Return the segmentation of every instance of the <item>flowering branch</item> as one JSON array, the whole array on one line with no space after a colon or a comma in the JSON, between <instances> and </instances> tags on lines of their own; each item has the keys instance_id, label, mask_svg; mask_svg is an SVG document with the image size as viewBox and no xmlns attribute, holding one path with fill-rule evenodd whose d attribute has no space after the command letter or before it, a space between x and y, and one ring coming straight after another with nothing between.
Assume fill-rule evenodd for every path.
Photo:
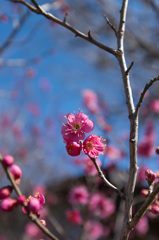
<instances>
[{"instance_id":1,"label":"flowering branch","mask_svg":"<svg viewBox=\"0 0 159 240\"><path fill-rule=\"evenodd\" d=\"M26 213L29 219L36 224L39 229L41 229L42 232L51 239L54 240L58 240L58 238L53 235L46 227L41 224L43 223L41 223L36 215L28 211L25 205L25 204L22 205L25 207L26 211ZM3 165L2 161L3 159L1 155L0 158L0 162L6 174L9 181L11 182L12 186L16 193L18 197L22 196L22 193L20 189L16 183L12 175L8 169L8 168Z\"/></svg>"},{"instance_id":2,"label":"flowering branch","mask_svg":"<svg viewBox=\"0 0 159 240\"><path fill-rule=\"evenodd\" d=\"M146 84L144 89L142 93L141 94L140 98L136 106L136 110L135 111L137 115L139 110L139 109L141 105L145 95L147 91L153 84L155 82L159 80L159 76L158 76L155 78L151 79L149 83Z\"/></svg>"},{"instance_id":3,"label":"flowering branch","mask_svg":"<svg viewBox=\"0 0 159 240\"><path fill-rule=\"evenodd\" d=\"M102 49L110 53L115 56L116 56L121 53L119 51L109 47L97 41L91 36L89 31L87 35L81 32L74 28L65 21L67 20L63 21L51 14L44 11L36 2L37 1L33 1L35 6L37 7L34 7L30 4L22 0L8 0L15 3L20 3L28 7L31 11L36 13L42 15L48 19L59 24L68 29L75 34L76 37L80 37Z\"/></svg>"},{"instance_id":4,"label":"flowering branch","mask_svg":"<svg viewBox=\"0 0 159 240\"><path fill-rule=\"evenodd\" d=\"M122 192L116 187L107 180L98 164L95 158L91 158L90 156L90 158L93 162L98 172L99 176L104 182L106 185L107 186L114 190L124 201L125 199L125 194Z\"/></svg>"}]
</instances>

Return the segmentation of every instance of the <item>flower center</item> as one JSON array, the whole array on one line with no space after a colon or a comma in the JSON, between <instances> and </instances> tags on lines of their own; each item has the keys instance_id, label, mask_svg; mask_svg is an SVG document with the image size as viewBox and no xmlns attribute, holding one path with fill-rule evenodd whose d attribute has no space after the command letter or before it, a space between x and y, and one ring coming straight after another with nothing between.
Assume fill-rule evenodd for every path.
<instances>
[{"instance_id":1,"label":"flower center","mask_svg":"<svg viewBox=\"0 0 159 240\"><path fill-rule=\"evenodd\" d=\"M73 126L76 130L79 130L80 129L80 125L78 123L74 123Z\"/></svg>"},{"instance_id":2,"label":"flower center","mask_svg":"<svg viewBox=\"0 0 159 240\"><path fill-rule=\"evenodd\" d=\"M91 149L93 146L91 142L87 142L86 144L86 148Z\"/></svg>"}]
</instances>

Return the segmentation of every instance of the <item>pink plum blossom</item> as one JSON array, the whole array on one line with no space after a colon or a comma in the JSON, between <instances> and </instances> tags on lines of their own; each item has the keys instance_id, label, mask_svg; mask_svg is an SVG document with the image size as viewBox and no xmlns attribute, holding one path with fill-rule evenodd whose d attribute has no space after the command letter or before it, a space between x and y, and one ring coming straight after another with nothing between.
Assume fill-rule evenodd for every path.
<instances>
[{"instance_id":1,"label":"pink plum blossom","mask_svg":"<svg viewBox=\"0 0 159 240\"><path fill-rule=\"evenodd\" d=\"M88 136L83 143L83 152L87 155L93 158L97 158L99 154L103 154L104 150L106 146L106 144L104 144L104 141L106 141L99 136L91 135L92 136Z\"/></svg>"},{"instance_id":2,"label":"pink plum blossom","mask_svg":"<svg viewBox=\"0 0 159 240\"><path fill-rule=\"evenodd\" d=\"M79 142L79 141L84 139L85 137L85 133L88 133L92 131L94 127L94 125L93 121L89 120L88 117L88 116L81 112L80 112L75 115L76 114L70 114L72 113L67 114L66 118L67 120L67 124L64 124L62 128L61 132L65 141L69 140Z\"/></svg>"},{"instance_id":3,"label":"pink plum blossom","mask_svg":"<svg viewBox=\"0 0 159 240\"><path fill-rule=\"evenodd\" d=\"M28 210L35 214L37 214L39 211L40 210L42 209L45 202L45 197L40 193L36 193L34 197L33 196L29 196L25 201L24 203ZM23 207L22 206L22 210L24 213L25 214L27 213L26 209Z\"/></svg>"},{"instance_id":4,"label":"pink plum blossom","mask_svg":"<svg viewBox=\"0 0 159 240\"><path fill-rule=\"evenodd\" d=\"M29 211L35 214L39 212L38 211L40 210L40 204L39 200L33 197L29 200L27 207Z\"/></svg>"},{"instance_id":5,"label":"pink plum blossom","mask_svg":"<svg viewBox=\"0 0 159 240\"><path fill-rule=\"evenodd\" d=\"M67 210L65 213L66 217L68 221L69 222L73 224L81 224L82 222L82 218L79 211L77 210Z\"/></svg>"},{"instance_id":6,"label":"pink plum blossom","mask_svg":"<svg viewBox=\"0 0 159 240\"><path fill-rule=\"evenodd\" d=\"M113 214L115 210L115 206L114 202L110 199L105 197L104 195L97 193L95 193L92 197L89 203L91 213L95 215L96 216L98 216L103 219L104 218L108 217L112 214Z\"/></svg>"},{"instance_id":7,"label":"pink plum blossom","mask_svg":"<svg viewBox=\"0 0 159 240\"><path fill-rule=\"evenodd\" d=\"M81 186L77 186L72 189L69 195L69 202L72 204L86 204L88 201L88 195L89 195L87 190L85 186L79 185Z\"/></svg>"},{"instance_id":8,"label":"pink plum blossom","mask_svg":"<svg viewBox=\"0 0 159 240\"><path fill-rule=\"evenodd\" d=\"M94 164L91 160L90 158L86 158L84 164L84 172L85 174L90 176L90 175L94 176L92 175L97 175L98 173L96 168ZM99 167L101 167L102 164L100 160L98 159L96 160Z\"/></svg>"}]
</instances>

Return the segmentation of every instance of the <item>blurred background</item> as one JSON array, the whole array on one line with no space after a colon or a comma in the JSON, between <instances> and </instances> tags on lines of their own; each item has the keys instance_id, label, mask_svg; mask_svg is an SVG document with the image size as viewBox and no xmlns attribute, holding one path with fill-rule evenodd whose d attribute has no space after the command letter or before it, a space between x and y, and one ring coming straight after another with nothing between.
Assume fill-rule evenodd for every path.
<instances>
[{"instance_id":1,"label":"blurred background","mask_svg":"<svg viewBox=\"0 0 159 240\"><path fill-rule=\"evenodd\" d=\"M129 165L128 156L129 122L120 69L114 56L81 39L61 26L29 11L26 7L21 4L12 3L6 0L1 0L0 5L0 124L0 151L3 156L9 154L14 156L16 163L22 168L23 176L20 185L24 192L30 195L36 186L44 186L53 192L52 187L57 195L64 196L67 201L68 186L72 186L80 178L83 184L84 169L81 163L83 158L82 154L76 158L72 157L67 154L61 133L61 127L66 121L64 117L68 113L76 113L81 109L96 124L92 133L99 135L107 140L107 147L104 155L100 159L104 170L115 166L116 171L108 177L114 179L114 174L118 176L117 185L120 179L122 189L126 181ZM159 17L159 2L154 0L134 0L129 3L127 18L125 41L125 50L128 67L134 60L134 65L130 72L130 78L135 102L136 104L145 85L150 79L159 75L159 31L158 27ZM106 21L104 15L108 17L112 24L118 29L122 0L88 0L76 1L66 0L46 1L39 0L38 3L47 11L62 19L67 12L67 22L77 29L87 34L90 29L92 37L106 45L116 49L116 36ZM140 112L139 137L139 160L138 164L140 168L150 168L154 171L158 169L159 160L155 150L158 145L158 137L159 127L158 123L159 107L159 84L155 83L146 96ZM21 235L18 231L24 232L24 223L21 223L21 231L17 226L17 235L12 236L10 227L9 239L31 239ZM1 188L7 182L6 177L0 168ZM7 215L3 216L4 229L7 225L12 212L7 219ZM60 205L57 215L64 208L66 203ZM3 236L4 232L0 227L0 232Z\"/></svg>"}]
</instances>

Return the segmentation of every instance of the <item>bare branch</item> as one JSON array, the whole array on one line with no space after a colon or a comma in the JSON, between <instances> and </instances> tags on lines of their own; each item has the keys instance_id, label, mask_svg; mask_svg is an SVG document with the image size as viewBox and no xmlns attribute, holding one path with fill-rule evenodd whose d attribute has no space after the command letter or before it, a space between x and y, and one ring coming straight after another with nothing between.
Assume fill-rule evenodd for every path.
<instances>
[{"instance_id":1,"label":"bare branch","mask_svg":"<svg viewBox=\"0 0 159 240\"><path fill-rule=\"evenodd\" d=\"M129 222L129 228L132 229L133 229L140 220L142 217L146 212L153 201L154 201L155 197L159 192L159 183L157 183L154 188L153 192L147 197L145 201L137 212L133 218L131 222Z\"/></svg>"},{"instance_id":2,"label":"bare branch","mask_svg":"<svg viewBox=\"0 0 159 240\"><path fill-rule=\"evenodd\" d=\"M22 0L8 0L15 3L20 3L28 7L31 11L36 13L42 15L48 19L59 24L64 27L68 29L76 35L74 36L78 36L87 41L106 51L110 53L115 56L119 55L119 51L109 47L97 41L93 38L91 38L87 35L81 32L74 28L70 25L67 23L63 21L51 14L46 12L36 3L38 5L38 9L34 7L30 4ZM35 4L35 1L34 2Z\"/></svg>"},{"instance_id":3,"label":"bare branch","mask_svg":"<svg viewBox=\"0 0 159 240\"><path fill-rule=\"evenodd\" d=\"M27 207L26 209L28 218L38 226L38 228L40 228L43 233L51 239L54 240L58 240L58 238L53 235L47 228L43 226L38 218L35 214L33 214L27 210ZM21 190L20 189L13 178L12 175L8 169L9 168L4 167L2 163L2 157L0 154L0 162L6 174L8 179L12 185L12 186L15 191L17 195L17 196L21 196L22 194ZM24 207L26 207L25 204Z\"/></svg>"},{"instance_id":4,"label":"bare branch","mask_svg":"<svg viewBox=\"0 0 159 240\"><path fill-rule=\"evenodd\" d=\"M153 84L155 82L159 80L159 75L158 77L151 79L149 83L146 84L144 89L142 93L141 94L140 98L136 106L136 110L135 113L138 114L139 109L143 101L145 95L147 91Z\"/></svg>"},{"instance_id":5,"label":"bare branch","mask_svg":"<svg viewBox=\"0 0 159 240\"><path fill-rule=\"evenodd\" d=\"M128 74L132 66L132 63L129 68L127 68L124 51L124 43L125 27L127 10L128 4L128 0L123 0L122 7L120 13L120 20L117 38L118 42L118 49L121 53L122 54L117 56L117 57L120 67L122 74L124 89L126 98L126 102L129 114L130 126L130 138L129 140L130 158L129 177L128 182L126 188L126 196L125 205L124 218L123 225L121 233L120 240L127 240L129 236L130 231L128 223L131 221L132 215L132 206L135 187L136 183L137 171L138 167L137 166L137 151L138 129L138 115L135 115L135 108L133 99L131 86L130 83L129 74Z\"/></svg>"},{"instance_id":6,"label":"bare branch","mask_svg":"<svg viewBox=\"0 0 159 240\"><path fill-rule=\"evenodd\" d=\"M19 24L17 24L17 25L13 30L7 39L4 43L0 48L0 54L2 54L5 49L12 43L12 40L18 32L23 25L23 24L27 18L30 12L28 10L27 13L24 14L21 18Z\"/></svg>"},{"instance_id":7,"label":"bare branch","mask_svg":"<svg viewBox=\"0 0 159 240\"><path fill-rule=\"evenodd\" d=\"M116 192L117 192L118 195L124 200L125 200L125 196L123 192L122 192L116 187L107 180L98 164L95 158L91 158L90 156L90 158L93 162L98 172L99 176L104 182L106 185L107 186L114 190Z\"/></svg>"},{"instance_id":8,"label":"bare branch","mask_svg":"<svg viewBox=\"0 0 159 240\"><path fill-rule=\"evenodd\" d=\"M126 71L125 74L128 75L130 71L134 64L133 60L130 65Z\"/></svg>"},{"instance_id":9,"label":"bare branch","mask_svg":"<svg viewBox=\"0 0 159 240\"><path fill-rule=\"evenodd\" d=\"M117 32L115 27L110 21L109 19L106 15L104 16L107 22L107 23L111 28L114 32L117 38Z\"/></svg>"}]
</instances>

